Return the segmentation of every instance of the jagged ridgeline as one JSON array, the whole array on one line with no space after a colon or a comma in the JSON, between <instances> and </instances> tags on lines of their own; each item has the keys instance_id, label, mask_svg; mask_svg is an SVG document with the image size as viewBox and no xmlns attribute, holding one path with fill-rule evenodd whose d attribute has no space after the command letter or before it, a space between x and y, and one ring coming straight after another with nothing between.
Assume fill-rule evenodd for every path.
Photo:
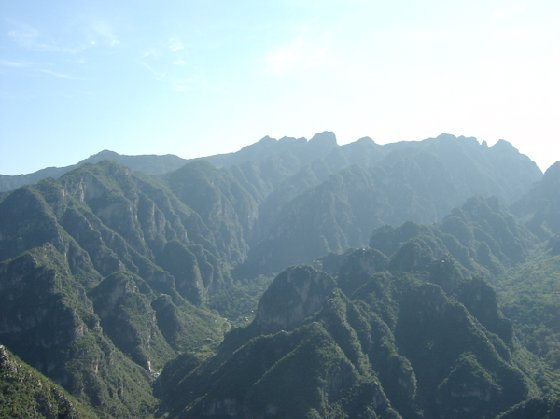
<instances>
[{"instance_id":1,"label":"jagged ridgeline","mask_svg":"<svg viewBox=\"0 0 560 419\"><path fill-rule=\"evenodd\" d=\"M433 139L380 146L368 138L340 147L332 133L322 133L310 140L266 138L235 153L188 161L171 156L123 156L106 151L70 167L37 172L26 177L0 177L0 244L0 343L103 417L145 417L170 410L174 416L363 417L492 417L533 396L540 397L544 388L557 389L552 363L541 364L542 354L533 348L528 353L497 306L496 293L481 277L491 281L506 296L509 270L532 261L534 250L545 240L551 253L556 250L554 206L543 212L530 205L538 195L544 201L555 183L544 179L536 165L503 140L491 148L471 138L444 135ZM285 269L294 264L307 263L331 253L315 267ZM234 329L216 349L231 324L249 326ZM523 345L536 337L527 331L520 335ZM515 328L527 327L521 315L514 318ZM261 299L256 303L276 272L281 272ZM519 201L514 207L517 219L507 211L509 204ZM373 248L345 253L351 247L367 247ZM547 350L546 359L555 360L554 350ZM49 175L54 177L11 190Z\"/></svg>"},{"instance_id":2,"label":"jagged ridgeline","mask_svg":"<svg viewBox=\"0 0 560 419\"><path fill-rule=\"evenodd\" d=\"M489 286L463 272L452 258L427 258L421 249L409 248L389 258L375 249L357 250L324 261L326 267L337 267L329 273L304 266L292 268L278 275L260 301L256 318L249 328L235 330L227 336L217 356L202 363L180 361L185 368L179 376L174 362L165 369L160 380L160 393L173 417L255 417L450 418L491 418L513 405L538 394L538 389L524 360L518 356L510 325L497 308L495 294ZM403 271L410 258L422 260L422 264ZM481 300L486 303L480 317L476 316Z\"/></svg>"},{"instance_id":3,"label":"jagged ridgeline","mask_svg":"<svg viewBox=\"0 0 560 419\"><path fill-rule=\"evenodd\" d=\"M553 418L558 411L558 401L540 398L545 393L553 396L559 382L548 366L526 351L515 335L512 323L501 313L495 291L483 278L500 278L494 275L524 263L531 258L529 249L536 239L494 199L470 199L435 226L422 226L408 222L397 228L379 228L371 237L371 247L349 251L342 255L330 255L315 262L315 266L293 267L279 274L260 300L256 318L249 327L234 330L227 335L216 356L204 362L193 359L179 359L167 366L159 381L159 393L173 417L232 417L471 418L518 417Z\"/></svg>"}]
</instances>

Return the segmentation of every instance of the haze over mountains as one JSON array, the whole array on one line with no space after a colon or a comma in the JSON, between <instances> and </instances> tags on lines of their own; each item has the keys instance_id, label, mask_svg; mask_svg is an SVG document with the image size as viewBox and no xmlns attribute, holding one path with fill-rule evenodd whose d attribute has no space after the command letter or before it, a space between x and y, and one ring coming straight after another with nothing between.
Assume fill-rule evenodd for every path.
<instances>
[{"instance_id":1,"label":"haze over mountains","mask_svg":"<svg viewBox=\"0 0 560 419\"><path fill-rule=\"evenodd\" d=\"M217 167L223 167L248 161L265 159L280 155L284 152L293 153L304 153L304 160L313 160L331 152L335 149L341 149L345 151L333 153L346 155L347 163L368 163L372 153L377 155L374 160L380 159L391 151L401 149L414 142L403 142L384 145L377 145L368 137L362 138L353 143L338 147L335 134L328 132L316 135L309 141L304 138L297 138L285 137L277 140L267 136L261 139L258 143L245 147L237 152L206 157L200 159L209 161ZM0 192L9 190L50 177L56 178L84 163L94 163L105 160L114 162L128 167L133 170L152 175L160 175L176 170L188 161L173 155L149 155L131 156L121 155L111 150L104 150L73 165L64 167L49 167L30 174L20 175L0 175ZM504 140L500 140L492 149L507 144ZM441 134L438 138L448 137L453 139L453 134ZM359 156L360 150L366 151L367 156Z\"/></svg>"},{"instance_id":2,"label":"haze over mountains","mask_svg":"<svg viewBox=\"0 0 560 419\"><path fill-rule=\"evenodd\" d=\"M463 417L519 417L532 412L555 417L560 381L560 305L555 293L560 292L560 247L559 162L542 174L537 165L504 140L491 147L474 139L446 134L425 141L377 145L369 137L338 147L334 134L326 132L307 139L266 137L239 152L186 161L174 156L122 156L106 150L70 167L46 169L26 176L0 176L0 287L0 342L25 362L62 387L88 409L102 417L147 417L164 414L174 417L398 417L410 418ZM2 386L18 394L23 390L14 387L2 363ZM36 414L47 416L39 402Z\"/></svg>"}]
</instances>

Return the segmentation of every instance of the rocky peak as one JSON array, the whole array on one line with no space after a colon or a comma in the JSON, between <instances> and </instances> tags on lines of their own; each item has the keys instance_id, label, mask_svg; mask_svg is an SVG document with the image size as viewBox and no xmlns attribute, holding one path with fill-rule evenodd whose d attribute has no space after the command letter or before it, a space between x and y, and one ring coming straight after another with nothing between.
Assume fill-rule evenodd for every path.
<instances>
[{"instance_id":1,"label":"rocky peak","mask_svg":"<svg viewBox=\"0 0 560 419\"><path fill-rule=\"evenodd\" d=\"M285 329L291 329L301 324L305 318L319 310L332 289L336 286L334 279L329 275L323 272L319 272L308 266L297 266L288 269L277 276L260 301L255 321L256 325L266 331L271 331Z\"/></svg>"},{"instance_id":2,"label":"rocky peak","mask_svg":"<svg viewBox=\"0 0 560 419\"><path fill-rule=\"evenodd\" d=\"M512 144L507 141L503 139L499 139L496 144L492 147L496 150L503 151L514 151L517 153L518 151Z\"/></svg>"},{"instance_id":3,"label":"rocky peak","mask_svg":"<svg viewBox=\"0 0 560 419\"><path fill-rule=\"evenodd\" d=\"M326 131L322 133L316 133L309 141L309 145L325 147L326 148L332 148L337 146L337 142L335 134L332 132Z\"/></svg>"},{"instance_id":4,"label":"rocky peak","mask_svg":"<svg viewBox=\"0 0 560 419\"><path fill-rule=\"evenodd\" d=\"M375 145L375 141L370 137L368 136L364 136L366 137L362 137L355 141L356 144Z\"/></svg>"},{"instance_id":5,"label":"rocky peak","mask_svg":"<svg viewBox=\"0 0 560 419\"><path fill-rule=\"evenodd\" d=\"M448 141L453 140L457 140L457 138L455 135L448 133L442 133L436 138L439 140Z\"/></svg>"},{"instance_id":6,"label":"rocky peak","mask_svg":"<svg viewBox=\"0 0 560 419\"><path fill-rule=\"evenodd\" d=\"M100 152L93 155L89 157L86 161L94 163L95 162L97 162L105 160L113 160L118 157L119 157L119 154L113 151L105 149Z\"/></svg>"},{"instance_id":7,"label":"rocky peak","mask_svg":"<svg viewBox=\"0 0 560 419\"><path fill-rule=\"evenodd\" d=\"M6 350L5 346L0 344L0 371L4 371L17 372L17 364L13 362L10 361L7 350Z\"/></svg>"},{"instance_id":8,"label":"rocky peak","mask_svg":"<svg viewBox=\"0 0 560 419\"><path fill-rule=\"evenodd\" d=\"M470 144L472 146L480 146L480 144L476 138L474 137L469 137L461 135L459 136L455 136L454 134L446 133L442 133L435 139L442 141L454 141L458 143Z\"/></svg>"},{"instance_id":9,"label":"rocky peak","mask_svg":"<svg viewBox=\"0 0 560 419\"><path fill-rule=\"evenodd\" d=\"M299 138L293 137L284 136L278 140L278 143L280 143L284 145L287 144L299 144L301 145L306 143L306 139L302 137Z\"/></svg>"},{"instance_id":10,"label":"rocky peak","mask_svg":"<svg viewBox=\"0 0 560 419\"><path fill-rule=\"evenodd\" d=\"M273 138L268 135L266 135L257 142L257 144L263 144L272 143L276 142L276 139Z\"/></svg>"}]
</instances>

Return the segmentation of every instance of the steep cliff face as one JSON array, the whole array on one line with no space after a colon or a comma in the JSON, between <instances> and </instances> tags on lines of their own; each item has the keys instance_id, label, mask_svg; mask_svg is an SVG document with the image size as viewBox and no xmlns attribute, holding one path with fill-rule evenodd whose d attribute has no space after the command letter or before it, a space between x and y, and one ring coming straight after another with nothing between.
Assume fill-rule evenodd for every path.
<instances>
[{"instance_id":1,"label":"steep cliff face","mask_svg":"<svg viewBox=\"0 0 560 419\"><path fill-rule=\"evenodd\" d=\"M96 313L100 319L104 332L122 352L129 355L134 362L143 367L150 373L161 370L165 362L175 355L174 349L165 339L158 325L157 313L151 306L150 298L140 290L148 288L146 283L136 275L119 272L106 277L100 284L90 291L89 296L92 302Z\"/></svg>"},{"instance_id":2,"label":"steep cliff face","mask_svg":"<svg viewBox=\"0 0 560 419\"><path fill-rule=\"evenodd\" d=\"M1 340L32 366L66 388L69 392L109 415L143 415L154 407L155 400L151 396L148 373L121 354L103 332L100 320L95 312L83 286L74 278L64 257L50 244L32 250L13 260L0 264L0 317L2 321L0 333Z\"/></svg>"},{"instance_id":3,"label":"steep cliff face","mask_svg":"<svg viewBox=\"0 0 560 419\"><path fill-rule=\"evenodd\" d=\"M56 385L29 366L14 356L5 346L0 344L0 417L11 418L21 417L32 418L92 418L96 417L92 411L80 403L60 387Z\"/></svg>"},{"instance_id":4,"label":"steep cliff face","mask_svg":"<svg viewBox=\"0 0 560 419\"><path fill-rule=\"evenodd\" d=\"M174 416L301 417L491 417L536 393L533 378L544 388L554 388L546 368L520 347L511 323L501 315L495 293L483 278L499 279L524 262L528 271L533 245L550 240L541 261L554 270L556 170L552 168L519 205L521 222L508 213L505 206L542 177L537 167L505 141L489 148L470 138L446 135L420 142L381 146L366 138L339 148L333 134L323 133L311 139L266 139L237 153L189 162L162 177L149 177L113 163L84 164L63 176L0 195L0 340L104 417L135 417L153 414L156 404L149 385L164 367L159 392ZM523 329L524 342L551 366L557 361L554 299L549 298L544 312L531 311L534 299L502 305ZM215 357L210 356L230 323L207 307L226 313L234 305L245 305L241 324L252 324L229 332ZM529 312L537 318L535 330L549 330L545 349L521 321ZM272 280L255 274L280 272L256 308L239 296L255 298ZM555 292L549 272L531 278ZM315 259L314 268L290 265ZM450 210L474 194L482 196ZM539 366L527 378L529 362Z\"/></svg>"},{"instance_id":5,"label":"steep cliff face","mask_svg":"<svg viewBox=\"0 0 560 419\"><path fill-rule=\"evenodd\" d=\"M85 165L57 181L51 180L15 191L0 203L0 281L0 338L26 361L74 394L94 406L102 416L132 417L145 415L155 408L155 399L151 396L150 382L167 361L183 350L196 348L220 340L223 329L224 320L206 310L196 308L193 304L204 306L208 288L224 282L227 272L213 253L215 247L204 237L208 231L199 216L183 204L162 186L134 175L127 169L107 162L94 166Z\"/></svg>"},{"instance_id":6,"label":"steep cliff face","mask_svg":"<svg viewBox=\"0 0 560 419\"><path fill-rule=\"evenodd\" d=\"M223 259L216 256L216 245L208 238L212 235L198 214L182 203L161 184L137 177L127 169L108 163L101 163L96 166L86 166L61 178L59 182L47 181L34 187L14 192L2 204L2 210L8 213L15 208L26 208L17 213L22 223L12 222L0 227L1 235L0 246L6 245L5 258L46 242L54 243L65 255L71 245L85 262L72 264L73 274L85 268L105 276L122 269L141 274L154 288L162 292L173 293L173 281L177 281L184 297L197 304L205 303L205 288L224 282L227 275ZM173 264L184 255L180 252L170 252L179 247L190 253L193 274L200 272L201 277L190 278L189 273L180 268L172 269ZM176 274L177 278L159 267L163 254L166 258L164 262ZM26 239L26 231L38 230L44 234L30 234L31 239ZM8 246L13 241L20 243L20 247ZM12 202L17 199L23 199L29 202ZM40 225L36 228L33 224L33 218Z\"/></svg>"},{"instance_id":7,"label":"steep cliff face","mask_svg":"<svg viewBox=\"0 0 560 419\"><path fill-rule=\"evenodd\" d=\"M248 191L239 179L242 173L229 173L225 170L218 170L209 163L202 161L196 161L187 164L182 168L166 176L166 181L173 192L181 201L199 214L208 230L207 239L214 243L220 256L230 264L237 264L245 259L248 249L248 240L258 215L258 203L254 195L255 191Z\"/></svg>"},{"instance_id":8,"label":"steep cliff face","mask_svg":"<svg viewBox=\"0 0 560 419\"><path fill-rule=\"evenodd\" d=\"M329 252L339 253L348 248L366 245L371 231L386 224L397 225L407 221L430 224L447 215L454 208L473 196L496 196L508 204L531 188L534 182L540 179L541 174L537 166L508 143L502 142L491 148L479 144L475 139L443 135L437 138L419 142L397 143L381 147L365 140L351 146L362 150L361 156L343 152L345 146L333 150L322 160L313 162L300 171L298 181L288 178L285 182L291 187L273 192L269 198L277 206L267 224L259 226L259 232L251 246L244 272L278 271L290 264L306 263ZM268 206L265 200L263 208Z\"/></svg>"},{"instance_id":9,"label":"steep cliff face","mask_svg":"<svg viewBox=\"0 0 560 419\"><path fill-rule=\"evenodd\" d=\"M327 274L315 271L311 268L304 266L291 268L277 276L271 285L261 298L255 320L255 323L262 332L268 331L289 330L302 324L305 319L319 310L330 293L336 285L335 281Z\"/></svg>"},{"instance_id":10,"label":"steep cliff face","mask_svg":"<svg viewBox=\"0 0 560 419\"><path fill-rule=\"evenodd\" d=\"M345 146L338 146L333 133L321 133L310 140L285 138L281 140L267 138L236 153L191 161L156 182L131 174L129 169L105 163L98 166L84 164L72 175L63 177L62 202L68 196L86 205L105 226L117 233L140 255L150 258L160 252L165 243L175 240L185 244L185 233L189 243L196 243L215 256L220 264L213 274L237 267L238 276L253 276L259 273L277 272L292 264L307 263L329 252L341 252L349 247L366 245L372 229L387 224L396 225L408 220L425 223L435 222L473 195L489 196L496 195L507 203L528 190L542 176L536 165L503 140L491 148L479 144L475 139L445 135L419 142L404 142L381 146L366 138ZM38 231L48 235L48 225L36 226Z\"/></svg>"},{"instance_id":11,"label":"steep cliff face","mask_svg":"<svg viewBox=\"0 0 560 419\"><path fill-rule=\"evenodd\" d=\"M547 170L541 180L534 185L530 191L513 205L513 209L516 214L526 219L531 230L540 237L545 238L555 235L560 234L560 199L558 196L558 190L560 190L560 162L556 162Z\"/></svg>"},{"instance_id":12,"label":"steep cliff face","mask_svg":"<svg viewBox=\"0 0 560 419\"><path fill-rule=\"evenodd\" d=\"M408 271L402 263L394 264L374 249L357 250L338 257L338 262L331 257L323 260L334 276L306 267L292 268L279 274L261 300L258 313L252 325L227 335L216 357L174 378L176 385L172 398L163 398L174 417L321 417L327 416L413 418L479 417L490 418L537 392L537 386L522 370L524 364L516 357L511 335L502 338L493 331L500 316L495 296L491 288L487 288L458 268L430 270L442 260L423 256L421 248L412 247L407 250L416 261L425 258L423 265L411 265ZM487 312L480 312L473 300L485 293L494 295L482 297ZM169 371L164 371L162 378L166 386L173 386ZM456 263L449 257L444 264ZM428 270L418 271L419 266Z\"/></svg>"}]
</instances>

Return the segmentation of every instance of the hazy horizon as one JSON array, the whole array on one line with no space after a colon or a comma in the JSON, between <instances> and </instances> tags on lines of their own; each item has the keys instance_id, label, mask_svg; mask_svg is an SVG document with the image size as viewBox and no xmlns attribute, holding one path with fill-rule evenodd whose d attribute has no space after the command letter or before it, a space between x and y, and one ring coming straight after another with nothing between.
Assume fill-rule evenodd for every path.
<instances>
[{"instance_id":1,"label":"hazy horizon","mask_svg":"<svg viewBox=\"0 0 560 419\"><path fill-rule=\"evenodd\" d=\"M256 140L249 144L243 145L239 148L234 150L220 152L210 155L190 156L186 157L172 153L160 152L162 153L135 153L137 154L122 153L117 150L111 149L101 149L92 154L82 157L75 161L69 161L68 163L55 166L42 166L35 170L23 173L0 173L0 175L21 175L30 174L42 169L57 167L63 167L73 165L96 155L104 151L116 152L117 154L130 156L149 155L174 155L186 160L213 156L211 155L234 153L241 150L242 148L253 145L260 141L263 138L268 137L279 141L285 138L305 138L308 142L315 134L319 134L321 133L316 133L308 137L290 137L286 136L278 138L266 135ZM462 135L456 135L452 133L442 133L423 139L408 139L392 142L380 143L368 136L357 138L355 140L342 143L341 142L334 132L339 146L350 144L362 138L367 137L371 138L376 143L382 145L393 144L393 143L414 141L422 141L438 137L439 135L450 134L456 137L462 137ZM544 173L551 166L541 167L531 156L527 156L538 165L540 170ZM501 139L491 143L487 143L488 147L494 146ZM474 138L480 145L484 140L482 141L474 137L463 136L463 137ZM513 147L517 148L515 144L511 143ZM526 154L520 150L519 150L522 154Z\"/></svg>"},{"instance_id":2,"label":"hazy horizon","mask_svg":"<svg viewBox=\"0 0 560 419\"><path fill-rule=\"evenodd\" d=\"M80 4L65 0L58 2L5 2L0 23L0 174L28 174L45 167L69 165L105 149L128 155L151 154L174 154L186 159L235 151L267 135L310 138L315 132L333 131L342 145L368 135L380 144L434 137L443 132L474 137L491 145L503 138L537 163L543 171L560 158L560 139L558 133L560 85L560 51L556 44L560 36L560 4L552 1L476 1L472 2L328 0L323 2L282 0L266 2L191 1L147 2L140 7L133 0Z\"/></svg>"}]
</instances>

